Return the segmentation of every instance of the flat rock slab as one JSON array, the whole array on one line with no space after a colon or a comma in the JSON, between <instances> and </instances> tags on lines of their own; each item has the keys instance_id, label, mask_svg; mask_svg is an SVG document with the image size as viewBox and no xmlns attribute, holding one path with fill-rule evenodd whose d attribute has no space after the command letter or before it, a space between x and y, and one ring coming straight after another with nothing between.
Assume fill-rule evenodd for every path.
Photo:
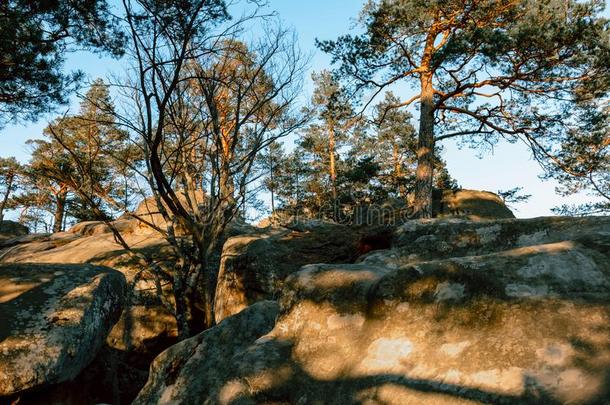
<instances>
[{"instance_id":1,"label":"flat rock slab","mask_svg":"<svg viewBox=\"0 0 610 405\"><path fill-rule=\"evenodd\" d=\"M92 361L121 312L124 289L126 285L125 277L119 272L105 267L89 265L45 264L1 264L0 272L0 396L12 395L29 389L70 380Z\"/></svg>"}]
</instances>

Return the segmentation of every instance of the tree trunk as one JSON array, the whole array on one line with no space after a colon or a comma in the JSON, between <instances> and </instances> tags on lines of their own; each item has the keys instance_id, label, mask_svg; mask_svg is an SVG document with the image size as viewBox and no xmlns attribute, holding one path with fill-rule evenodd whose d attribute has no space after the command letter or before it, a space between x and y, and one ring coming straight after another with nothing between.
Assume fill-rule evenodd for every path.
<instances>
[{"instance_id":1,"label":"tree trunk","mask_svg":"<svg viewBox=\"0 0 610 405\"><path fill-rule=\"evenodd\" d=\"M393 142L393 164L394 168L393 172L394 180L394 185L397 193L402 199L403 195L403 191L401 185L401 180L402 174L400 161L399 156L399 145L395 142Z\"/></svg>"},{"instance_id":2,"label":"tree trunk","mask_svg":"<svg viewBox=\"0 0 610 405\"><path fill-rule=\"evenodd\" d=\"M56 197L56 207L54 215L53 233L61 232L63 230L63 226L65 213L67 195L67 191L61 191Z\"/></svg>"},{"instance_id":3,"label":"tree trunk","mask_svg":"<svg viewBox=\"0 0 610 405\"><path fill-rule=\"evenodd\" d=\"M336 175L335 148L336 149L335 135L335 131L334 124L330 122L329 129L329 175L331 183L332 198L333 210L333 220L337 220L338 213L337 200Z\"/></svg>"},{"instance_id":4,"label":"tree trunk","mask_svg":"<svg viewBox=\"0 0 610 405\"><path fill-rule=\"evenodd\" d=\"M183 273L186 271L183 265L182 271L174 270L173 285L173 293L175 300L175 316L177 324L178 334L178 339L183 340L191 337L191 330L189 322L190 318L189 303L186 294L186 287L183 281Z\"/></svg>"},{"instance_id":5,"label":"tree trunk","mask_svg":"<svg viewBox=\"0 0 610 405\"><path fill-rule=\"evenodd\" d=\"M331 124L329 128L329 175L331 182L333 200L336 200L337 196L336 183L336 174L335 151L335 135L334 126Z\"/></svg>"},{"instance_id":6,"label":"tree trunk","mask_svg":"<svg viewBox=\"0 0 610 405\"><path fill-rule=\"evenodd\" d=\"M273 223L275 213L275 209L274 192L272 188L271 193L271 213L272 221Z\"/></svg>"},{"instance_id":7,"label":"tree trunk","mask_svg":"<svg viewBox=\"0 0 610 405\"><path fill-rule=\"evenodd\" d=\"M232 177L230 174L230 169L228 164L223 163L220 170L219 177L219 195L222 201L226 203L228 208L228 206L233 206L236 204L235 193L235 185Z\"/></svg>"},{"instance_id":8,"label":"tree trunk","mask_svg":"<svg viewBox=\"0 0 610 405\"><path fill-rule=\"evenodd\" d=\"M300 182L299 173L297 173L296 176L296 181L295 196L295 200L297 209L300 209L299 205L300 203Z\"/></svg>"},{"instance_id":9,"label":"tree trunk","mask_svg":"<svg viewBox=\"0 0 610 405\"><path fill-rule=\"evenodd\" d=\"M7 178L7 182L6 191L1 202L0 203L0 222L2 222L3 221L4 213L5 208L8 202L8 200L12 191L13 184L14 180L14 175L9 175Z\"/></svg>"},{"instance_id":10,"label":"tree trunk","mask_svg":"<svg viewBox=\"0 0 610 405\"><path fill-rule=\"evenodd\" d=\"M270 178L271 186L270 190L271 196L271 213L272 223L274 219L275 210L274 191L275 187L274 170L273 159L270 153Z\"/></svg>"},{"instance_id":11,"label":"tree trunk","mask_svg":"<svg viewBox=\"0 0 610 405\"><path fill-rule=\"evenodd\" d=\"M422 74L421 81L421 97L420 120L417 155L416 183L414 208L416 216L420 218L432 218L433 165L434 159L434 127L435 123L434 110L434 102L433 98L434 92L432 81L432 74Z\"/></svg>"},{"instance_id":12,"label":"tree trunk","mask_svg":"<svg viewBox=\"0 0 610 405\"><path fill-rule=\"evenodd\" d=\"M201 274L197 275L199 279L198 286L202 306L201 311L205 330L215 325L214 312L214 304L217 274L213 274L210 264L208 251L210 250L212 241L202 240L198 242L199 260L201 267ZM221 237L221 235L216 235L211 237L217 239Z\"/></svg>"}]
</instances>

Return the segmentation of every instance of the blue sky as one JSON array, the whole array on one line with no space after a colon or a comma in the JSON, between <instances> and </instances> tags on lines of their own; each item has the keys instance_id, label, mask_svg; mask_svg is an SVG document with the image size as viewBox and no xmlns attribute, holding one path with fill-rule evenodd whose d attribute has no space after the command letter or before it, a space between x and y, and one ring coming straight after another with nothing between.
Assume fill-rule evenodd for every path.
<instances>
[{"instance_id":1,"label":"blue sky","mask_svg":"<svg viewBox=\"0 0 610 405\"><path fill-rule=\"evenodd\" d=\"M563 197L555 193L556 182L539 180L541 169L531 158L531 154L523 144L498 144L492 153L486 153L480 159L478 151L465 148L459 149L454 142L444 142L444 156L450 172L463 188L497 191L522 186L526 194L532 194L532 198L526 203L515 206L517 217L531 217L552 215L550 209L561 204L576 204L589 200L586 195ZM307 53L311 53L311 72L331 67L329 57L315 48L315 39L333 39L349 31L365 0L313 0L305 1L283 0L269 0L269 7L277 11L281 20L296 31L301 49ZM27 161L28 155L26 140L40 136L47 120L54 116L41 118L38 123L9 126L0 131L0 156L15 156L22 161ZM122 62L82 52L69 55L66 62L66 69L71 70L81 69L92 79L122 72ZM308 77L305 89L305 95L311 91L311 84ZM70 110L76 110L78 101L74 96ZM395 92L406 98L408 90ZM59 110L64 112L68 107Z\"/></svg>"}]
</instances>

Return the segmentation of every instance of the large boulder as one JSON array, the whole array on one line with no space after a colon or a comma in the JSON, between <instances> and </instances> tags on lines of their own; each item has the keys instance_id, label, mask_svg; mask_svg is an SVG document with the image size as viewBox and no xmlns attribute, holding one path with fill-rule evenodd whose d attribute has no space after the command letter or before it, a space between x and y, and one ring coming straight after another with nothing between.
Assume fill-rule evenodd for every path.
<instances>
[{"instance_id":1,"label":"large boulder","mask_svg":"<svg viewBox=\"0 0 610 405\"><path fill-rule=\"evenodd\" d=\"M432 209L434 218L459 218L471 220L498 219L515 218L514 214L497 194L485 191L461 189L455 190L442 190L434 189ZM384 225L400 225L408 221L413 215L413 195L405 201L400 199L389 199L380 204L361 205L352 207L350 223L358 225L367 225L371 226Z\"/></svg>"},{"instance_id":2,"label":"large boulder","mask_svg":"<svg viewBox=\"0 0 610 405\"><path fill-rule=\"evenodd\" d=\"M232 387L224 385L235 374L235 365L232 360L236 356L240 358L244 350L253 345L257 338L267 333L273 328L278 311L278 305L271 301L264 301L253 305L239 314L225 320L216 326L192 338L185 340L163 352L152 364L149 380L132 405L181 403L186 404L204 403L204 398L210 399L210 403L217 403L224 398L227 403L230 398Z\"/></svg>"},{"instance_id":3,"label":"large boulder","mask_svg":"<svg viewBox=\"0 0 610 405\"><path fill-rule=\"evenodd\" d=\"M122 273L130 286L125 295L125 309L107 337L96 359L81 374L75 383L81 391L87 391L95 402L113 402L120 398L121 402L130 402L146 381L150 360L177 341L177 326L174 316L159 303L156 293L154 277L138 259L124 250L115 240L110 228L104 222L93 221L78 224L65 232L41 235L30 235L8 240L3 246L0 241L0 263L85 263L110 267ZM135 250L149 255L159 262L171 264L175 256L169 244L155 231L133 219L123 218L113 223L127 243ZM71 387L56 387L57 391L70 391ZM53 393L47 389L42 395L47 397ZM167 286L162 290L170 296Z\"/></svg>"},{"instance_id":4,"label":"large boulder","mask_svg":"<svg viewBox=\"0 0 610 405\"><path fill-rule=\"evenodd\" d=\"M223 248L216 292L215 309L216 323L237 313L257 301L273 299L279 294L285 278L306 264L317 263L349 263L354 261L361 255L371 250L389 247L390 231L385 228L375 228L353 227L315 221L292 224L292 229L284 228L269 228L262 232L242 235L228 239Z\"/></svg>"},{"instance_id":5,"label":"large boulder","mask_svg":"<svg viewBox=\"0 0 610 405\"><path fill-rule=\"evenodd\" d=\"M514 240L487 240L502 233L493 225L503 226L504 222L479 224L460 222L418 222L410 227L473 227L480 230L479 239L471 244L475 255L457 246L452 257L447 249L438 250L448 257L438 259L411 255L408 250L387 250L386 255L407 255L396 260L348 264L312 264L289 276L283 284L280 296L281 314L272 331L228 357L219 379L193 379L179 389L198 393L183 403L252 404L256 403L395 404L605 404L610 393L610 218L597 218L588 220L564 219L553 229L554 220L539 219L547 233L533 228L527 220ZM153 367L154 381L169 381L198 373L211 373L218 364L185 349L182 354L158 359ZM158 403L170 403L174 397L162 397L168 390L150 382L146 397ZM232 348L231 340L214 342ZM226 322L248 313L244 311Z\"/></svg>"},{"instance_id":6,"label":"large boulder","mask_svg":"<svg viewBox=\"0 0 610 405\"><path fill-rule=\"evenodd\" d=\"M118 321L112 329L97 357L81 374L74 384L89 393L93 402L116 402L129 403L146 381L149 363L162 351L177 342L177 324L174 316L166 307L160 304L157 294L155 277L139 259L122 248L116 241L109 225L100 221L89 221L74 225L69 231L52 234L24 235L0 241L0 263L86 263L111 267L123 273L130 287L125 298L125 308ZM176 254L162 235L131 215L126 215L112 223L132 249L145 254L169 268L173 266ZM241 220L234 220L227 229L227 235L237 235L255 229ZM147 203L143 202L137 212L151 220L161 215L153 211L148 214ZM167 301L172 302L171 286L166 279L161 279L162 289ZM59 395L73 389L68 386L55 388ZM47 389L41 395L49 397L52 393ZM77 403L84 400L79 396Z\"/></svg>"},{"instance_id":7,"label":"large boulder","mask_svg":"<svg viewBox=\"0 0 610 405\"><path fill-rule=\"evenodd\" d=\"M74 265L2 264L0 268L0 372L0 396L12 395L30 389L71 380L92 361L121 313L124 290L126 285L125 278L121 273L107 268L89 265Z\"/></svg>"},{"instance_id":8,"label":"large boulder","mask_svg":"<svg viewBox=\"0 0 610 405\"><path fill-rule=\"evenodd\" d=\"M502 198L496 194L488 191L462 189L452 190L446 190L434 189L432 199L432 213L434 218L457 218L473 220L516 218L514 214L506 205ZM345 204L341 206L339 223L355 225L380 226L398 226L413 218L414 195L409 195L406 200L399 198L389 198L383 202L355 204ZM279 209L271 216L261 221L257 226L263 228L275 225L289 227L306 219L317 221L312 218L332 218L332 212L312 212L306 209L300 210L285 210Z\"/></svg>"},{"instance_id":9,"label":"large boulder","mask_svg":"<svg viewBox=\"0 0 610 405\"><path fill-rule=\"evenodd\" d=\"M440 190L436 192L433 201L433 212L436 217L457 217L466 218L471 220L488 219L515 218L511 210L507 207L502 199L497 194L487 191L460 189L458 190Z\"/></svg>"}]
</instances>

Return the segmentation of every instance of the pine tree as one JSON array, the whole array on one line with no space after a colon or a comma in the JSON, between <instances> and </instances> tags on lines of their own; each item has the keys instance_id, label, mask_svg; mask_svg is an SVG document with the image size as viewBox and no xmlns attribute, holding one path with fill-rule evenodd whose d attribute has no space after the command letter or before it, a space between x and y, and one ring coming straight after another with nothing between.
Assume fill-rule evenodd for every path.
<instances>
[{"instance_id":1,"label":"pine tree","mask_svg":"<svg viewBox=\"0 0 610 405\"><path fill-rule=\"evenodd\" d=\"M410 180L413 176L416 159L417 145L416 132L410 122L412 118L411 113L392 107L399 103L399 99L392 93L388 92L383 100L375 106L373 121L375 125L374 148L377 159L382 168L383 175L387 180L383 181L390 186L394 194L405 199Z\"/></svg>"},{"instance_id":2,"label":"pine tree","mask_svg":"<svg viewBox=\"0 0 610 405\"><path fill-rule=\"evenodd\" d=\"M286 158L282 143L275 141L269 144L265 150L261 153L260 160L261 169L264 174L264 178L263 183L266 190L270 192L271 212L272 219L275 214L276 206L276 197L278 189L280 185L280 180L282 165Z\"/></svg>"},{"instance_id":3,"label":"pine tree","mask_svg":"<svg viewBox=\"0 0 610 405\"><path fill-rule=\"evenodd\" d=\"M304 215L306 210L312 211L312 193L308 191L307 187L309 178L313 171L305 158L305 154L302 148L297 148L285 157L281 163L276 180L278 184L277 191L277 195L280 209L287 211L294 215Z\"/></svg>"},{"instance_id":4,"label":"pine tree","mask_svg":"<svg viewBox=\"0 0 610 405\"><path fill-rule=\"evenodd\" d=\"M338 81L334 79L331 73L326 70L312 76L315 87L312 98L312 111L317 119L307 130L301 143L302 147L312 154L317 164L324 164L327 168L328 182L331 194L331 205L336 206L338 199L338 187L337 183L339 151L348 138L348 131L354 124L353 109L347 96ZM321 191L323 182L319 181L315 186ZM320 205L327 202L319 200Z\"/></svg>"},{"instance_id":5,"label":"pine tree","mask_svg":"<svg viewBox=\"0 0 610 405\"><path fill-rule=\"evenodd\" d=\"M563 205L554 209L555 213L562 215L597 215L610 213L610 107L601 108L596 105L590 104L582 111L581 121L585 123L579 130L574 130L561 144L554 160L543 160L547 178L553 178L559 181L560 185L557 191L563 195L570 195L585 191L589 193L596 200L576 206Z\"/></svg>"},{"instance_id":6,"label":"pine tree","mask_svg":"<svg viewBox=\"0 0 610 405\"><path fill-rule=\"evenodd\" d=\"M554 148L578 123L571 118L583 99L603 98L610 86L610 47L608 21L601 16L606 2L599 0L584 1L570 0L485 0L475 1L369 0L362 13L360 21L364 34L342 36L338 40L321 42L318 46L332 55L334 62L339 64L338 73L357 91L374 88L376 94L398 82L405 81L413 85L416 93L413 97L400 103L395 107L404 107L414 103L419 103L419 118L417 180L415 201L418 214L424 217L432 216L432 190L436 143L445 139L461 137L475 145L495 142L501 138L524 141L537 155L552 158Z\"/></svg>"},{"instance_id":7,"label":"pine tree","mask_svg":"<svg viewBox=\"0 0 610 405\"><path fill-rule=\"evenodd\" d=\"M133 146L128 143L127 134L115 124L113 116L113 107L107 88L101 80L96 80L84 97L77 115L58 118L47 127L43 134L46 139L28 141L33 148L28 170L28 175L37 192L52 196L54 208L53 231L61 231L68 211L78 220L103 220L109 218L112 212L127 210L125 197L131 193L127 185L131 172L129 168L138 163L138 155ZM30 198L31 202L37 198Z\"/></svg>"},{"instance_id":8,"label":"pine tree","mask_svg":"<svg viewBox=\"0 0 610 405\"><path fill-rule=\"evenodd\" d=\"M115 56L121 55L124 38L119 26L119 20L112 15L105 0L76 1L68 0L45 1L5 0L0 3L0 86L0 125L19 119L35 120L40 113L49 112L58 104L66 103L69 94L82 77L80 72L66 73L62 71L65 54L76 45L98 51L108 52Z\"/></svg>"},{"instance_id":9,"label":"pine tree","mask_svg":"<svg viewBox=\"0 0 610 405\"><path fill-rule=\"evenodd\" d=\"M20 179L23 173L23 169L21 165L14 157L4 158L0 158L0 223L4 218L5 209L9 208L10 200L13 194L21 187L21 183Z\"/></svg>"}]
</instances>

